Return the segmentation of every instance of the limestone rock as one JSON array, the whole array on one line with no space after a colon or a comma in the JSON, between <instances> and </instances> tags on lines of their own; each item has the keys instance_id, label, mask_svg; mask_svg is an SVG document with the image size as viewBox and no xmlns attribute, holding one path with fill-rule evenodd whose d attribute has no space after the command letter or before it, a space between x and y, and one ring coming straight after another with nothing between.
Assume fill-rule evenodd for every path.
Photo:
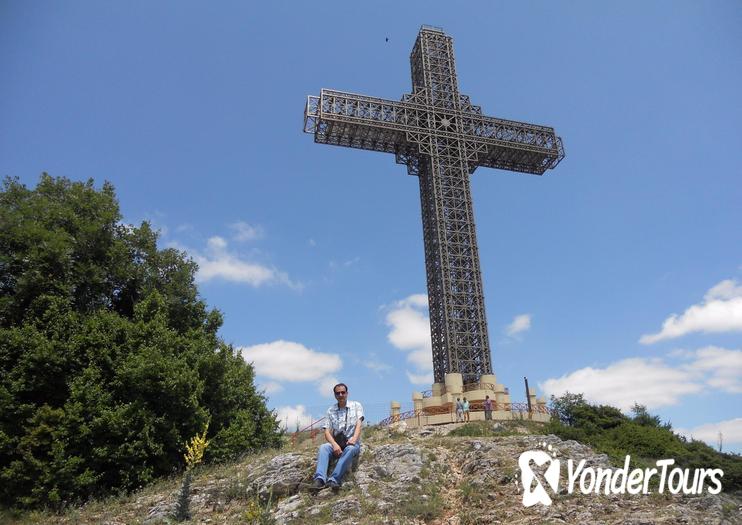
<instances>
[{"instance_id":1,"label":"limestone rock","mask_svg":"<svg viewBox=\"0 0 742 525\"><path fill-rule=\"evenodd\" d=\"M168 524L174 522L173 516L175 508L174 500L171 502L167 500L162 500L152 507L149 510L143 523L146 525L153 525Z\"/></svg>"},{"instance_id":2,"label":"limestone rock","mask_svg":"<svg viewBox=\"0 0 742 525\"><path fill-rule=\"evenodd\" d=\"M284 499L279 502L273 516L277 525L283 525L292 521L298 518L300 514L298 510L303 504L303 497L299 494Z\"/></svg>"},{"instance_id":3,"label":"limestone rock","mask_svg":"<svg viewBox=\"0 0 742 525\"><path fill-rule=\"evenodd\" d=\"M357 497L353 496L349 496L334 503L331 508L331 513L333 520L340 521L357 516L361 513L361 506Z\"/></svg>"},{"instance_id":4,"label":"limestone rock","mask_svg":"<svg viewBox=\"0 0 742 525\"><path fill-rule=\"evenodd\" d=\"M262 500L275 500L282 497L295 494L298 490L300 483L309 481L308 470L311 464L312 460L304 455L294 453L280 454L273 458L257 476L248 480L250 484L248 492L255 494Z\"/></svg>"}]
</instances>

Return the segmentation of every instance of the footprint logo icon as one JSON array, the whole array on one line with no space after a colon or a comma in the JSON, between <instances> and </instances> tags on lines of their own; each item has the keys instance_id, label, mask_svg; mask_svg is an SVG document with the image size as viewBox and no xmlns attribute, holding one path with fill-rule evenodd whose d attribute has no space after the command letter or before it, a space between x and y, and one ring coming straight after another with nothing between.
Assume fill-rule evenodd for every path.
<instances>
[{"instance_id":1,"label":"footprint logo icon","mask_svg":"<svg viewBox=\"0 0 742 525\"><path fill-rule=\"evenodd\" d=\"M530 507L538 503L546 506L551 505L552 500L545 488L537 477L531 466L532 462L537 468L549 464L542 476L554 493L558 491L559 478L560 472L560 461L556 457L557 453L551 447L544 442L540 446L545 450L530 450L525 452L520 455L518 462L521 473L521 478L523 489L523 503L524 507Z\"/></svg>"}]
</instances>

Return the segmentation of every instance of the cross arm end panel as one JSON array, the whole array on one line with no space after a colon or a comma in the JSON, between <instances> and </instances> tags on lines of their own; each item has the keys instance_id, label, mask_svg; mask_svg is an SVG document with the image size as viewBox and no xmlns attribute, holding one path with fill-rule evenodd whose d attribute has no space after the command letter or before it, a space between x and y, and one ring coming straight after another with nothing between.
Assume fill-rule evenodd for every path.
<instances>
[{"instance_id":1,"label":"cross arm end panel","mask_svg":"<svg viewBox=\"0 0 742 525\"><path fill-rule=\"evenodd\" d=\"M399 102L323 89L320 96L308 96L304 119L304 131L314 135L314 142L405 155L417 153L417 147L407 141L406 133L411 127L403 122L412 118L409 114L413 111Z\"/></svg>"},{"instance_id":2,"label":"cross arm end panel","mask_svg":"<svg viewBox=\"0 0 742 525\"><path fill-rule=\"evenodd\" d=\"M521 145L493 143L487 145L482 153L478 155L476 166L495 168L524 173L542 175L546 170L555 168L565 156L561 138L555 137L553 148L547 149L532 147L525 147Z\"/></svg>"}]
</instances>

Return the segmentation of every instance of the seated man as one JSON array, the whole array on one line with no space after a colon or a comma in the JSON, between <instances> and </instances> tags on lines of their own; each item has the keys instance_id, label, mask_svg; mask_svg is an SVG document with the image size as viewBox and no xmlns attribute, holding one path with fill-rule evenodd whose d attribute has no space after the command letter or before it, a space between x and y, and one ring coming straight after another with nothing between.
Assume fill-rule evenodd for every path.
<instances>
[{"instance_id":1,"label":"seated man","mask_svg":"<svg viewBox=\"0 0 742 525\"><path fill-rule=\"evenodd\" d=\"M334 491L338 490L344 475L360 452L360 440L362 425L364 419L363 406L358 402L348 400L348 388L343 382L332 387L338 403L328 407L326 421L323 426L325 438L327 442L319 447L316 470L312 487L313 491L318 491L325 486L331 487ZM337 457L338 461L330 477L326 478L329 461L331 456Z\"/></svg>"}]
</instances>

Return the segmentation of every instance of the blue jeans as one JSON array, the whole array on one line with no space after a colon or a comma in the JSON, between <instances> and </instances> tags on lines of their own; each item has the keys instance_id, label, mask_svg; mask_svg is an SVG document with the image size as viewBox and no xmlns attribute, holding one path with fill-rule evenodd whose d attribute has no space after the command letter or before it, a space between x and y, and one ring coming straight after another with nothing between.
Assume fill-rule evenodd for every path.
<instances>
[{"instance_id":1,"label":"blue jeans","mask_svg":"<svg viewBox=\"0 0 742 525\"><path fill-rule=\"evenodd\" d=\"M342 454L339 458L333 471L329 478L326 477L329 461L333 454L332 444L326 443L319 447L317 459L317 468L313 479L320 479L325 482L333 481L340 485L344 475L352 465L354 459L360 452L360 443L349 445L343 450Z\"/></svg>"}]
</instances>

